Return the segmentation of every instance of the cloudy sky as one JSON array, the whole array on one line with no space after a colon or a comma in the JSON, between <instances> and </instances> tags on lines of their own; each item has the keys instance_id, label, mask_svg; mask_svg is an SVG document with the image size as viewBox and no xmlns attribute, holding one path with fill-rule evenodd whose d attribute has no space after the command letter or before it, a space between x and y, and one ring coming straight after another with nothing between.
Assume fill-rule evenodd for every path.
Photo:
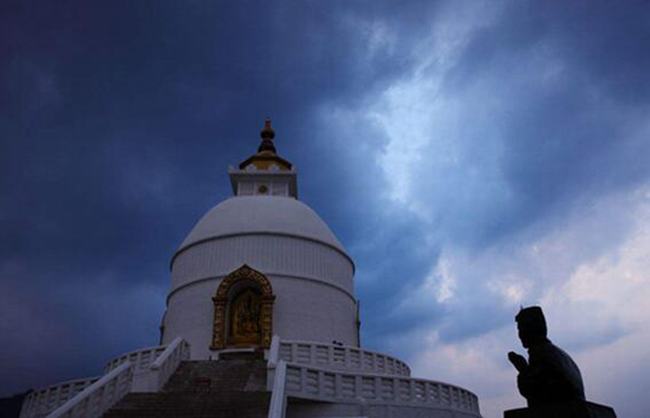
<instances>
[{"instance_id":1,"label":"cloudy sky","mask_svg":"<svg viewBox=\"0 0 650 418\"><path fill-rule=\"evenodd\" d=\"M301 199L315 209L330 225L357 263L356 290L361 304L363 345L408 359L417 376L458 383L478 394L485 417L499 418L503 409L522 406L505 352L519 348L513 318L521 305L542 304L547 314L551 339L571 353L581 367L589 400L613 405L621 417L644 418L650 407L650 307L650 8L647 2L408 1L176 2L9 1L0 7L0 396L72 378L96 374L110 356L158 342L158 326L169 284L169 258L201 214L230 194L226 170L255 151L264 117L272 116L279 153L297 166Z\"/></svg>"}]
</instances>

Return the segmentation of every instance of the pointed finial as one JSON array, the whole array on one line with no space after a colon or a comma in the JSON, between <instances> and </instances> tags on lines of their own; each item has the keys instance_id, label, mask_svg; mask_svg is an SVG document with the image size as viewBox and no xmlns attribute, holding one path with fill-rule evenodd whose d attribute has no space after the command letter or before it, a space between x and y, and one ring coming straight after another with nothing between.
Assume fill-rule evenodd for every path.
<instances>
[{"instance_id":1,"label":"pointed finial","mask_svg":"<svg viewBox=\"0 0 650 418\"><path fill-rule=\"evenodd\" d=\"M264 127L260 133L261 138L264 139L274 139L275 135L275 133L271 126L271 119L267 117L265 121Z\"/></svg>"},{"instance_id":2,"label":"pointed finial","mask_svg":"<svg viewBox=\"0 0 650 418\"><path fill-rule=\"evenodd\" d=\"M274 145L273 140L275 136L275 133L271 126L271 118L266 118L264 127L261 131L260 134L262 141L258 149L258 152L268 151L275 154L276 150Z\"/></svg>"}]
</instances>

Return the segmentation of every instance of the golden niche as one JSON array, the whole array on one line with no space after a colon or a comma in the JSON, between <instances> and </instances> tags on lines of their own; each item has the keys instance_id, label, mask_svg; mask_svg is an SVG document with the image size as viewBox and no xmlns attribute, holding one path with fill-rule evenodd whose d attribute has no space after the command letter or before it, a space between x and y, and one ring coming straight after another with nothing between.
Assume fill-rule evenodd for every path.
<instances>
[{"instance_id":1,"label":"golden niche","mask_svg":"<svg viewBox=\"0 0 650 418\"><path fill-rule=\"evenodd\" d=\"M256 345L260 345L261 341L261 297L253 289L249 288L238 294L231 303L229 312L230 322L229 342L235 345L249 344Z\"/></svg>"},{"instance_id":2,"label":"golden niche","mask_svg":"<svg viewBox=\"0 0 650 418\"><path fill-rule=\"evenodd\" d=\"M261 273L245 265L226 276L221 282L213 299L214 305L213 340L210 349L220 349L230 346L236 347L253 346L269 348L272 336L272 321L273 303L275 298L269 280Z\"/></svg>"}]
</instances>

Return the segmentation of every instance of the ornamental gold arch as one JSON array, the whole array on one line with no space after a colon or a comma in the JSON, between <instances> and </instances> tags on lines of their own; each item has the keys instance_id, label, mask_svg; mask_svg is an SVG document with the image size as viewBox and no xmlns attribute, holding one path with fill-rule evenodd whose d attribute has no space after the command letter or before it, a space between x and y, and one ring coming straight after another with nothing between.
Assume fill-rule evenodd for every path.
<instances>
[{"instance_id":1,"label":"ornamental gold arch","mask_svg":"<svg viewBox=\"0 0 650 418\"><path fill-rule=\"evenodd\" d=\"M272 335L272 323L273 305L275 297L269 280L261 273L246 265L244 265L228 274L221 282L213 298L214 308L213 331L211 349L216 350L225 348L228 344L226 329L226 312L229 301L229 293L233 286L242 281L246 281L255 283L261 291L261 310L260 315L261 337L261 345L264 349L270 347Z\"/></svg>"}]
</instances>

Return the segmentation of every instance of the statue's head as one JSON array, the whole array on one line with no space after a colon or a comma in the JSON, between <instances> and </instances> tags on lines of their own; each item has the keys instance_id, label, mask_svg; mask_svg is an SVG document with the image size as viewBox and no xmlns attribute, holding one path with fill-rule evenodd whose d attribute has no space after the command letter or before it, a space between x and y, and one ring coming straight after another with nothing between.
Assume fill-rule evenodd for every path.
<instances>
[{"instance_id":1,"label":"statue's head","mask_svg":"<svg viewBox=\"0 0 650 418\"><path fill-rule=\"evenodd\" d=\"M518 328L518 334L524 348L528 348L536 343L546 341L547 339L547 328L546 323L542 309L538 306L531 306L533 307L522 308L515 318Z\"/></svg>"}]
</instances>

